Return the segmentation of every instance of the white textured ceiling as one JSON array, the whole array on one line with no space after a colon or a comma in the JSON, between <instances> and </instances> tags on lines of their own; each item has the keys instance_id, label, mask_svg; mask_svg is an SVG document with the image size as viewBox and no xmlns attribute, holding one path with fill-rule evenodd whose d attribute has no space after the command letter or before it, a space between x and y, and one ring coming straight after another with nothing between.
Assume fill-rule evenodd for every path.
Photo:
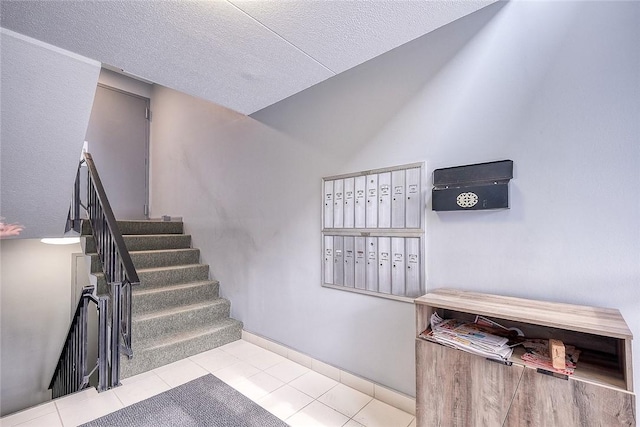
<instances>
[{"instance_id":1,"label":"white textured ceiling","mask_svg":"<svg viewBox=\"0 0 640 427\"><path fill-rule=\"evenodd\" d=\"M36 1L2 0L0 14L3 27L63 48L148 80L210 101L246 114L259 110L490 4L496 0L412 0L334 1L306 0L272 1L217 0L197 1Z\"/></svg>"}]
</instances>

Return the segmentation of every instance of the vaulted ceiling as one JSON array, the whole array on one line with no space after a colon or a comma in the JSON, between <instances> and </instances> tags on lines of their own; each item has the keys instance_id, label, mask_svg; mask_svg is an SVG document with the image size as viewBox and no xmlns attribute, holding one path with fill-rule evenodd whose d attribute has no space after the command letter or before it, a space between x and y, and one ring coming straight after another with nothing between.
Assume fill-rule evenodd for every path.
<instances>
[{"instance_id":1,"label":"vaulted ceiling","mask_svg":"<svg viewBox=\"0 0 640 427\"><path fill-rule=\"evenodd\" d=\"M124 1L32 1L2 0L0 13L3 27L101 62L106 66L216 103L245 114L255 112L488 5L496 0L395 0L355 1L288 0Z\"/></svg>"}]
</instances>

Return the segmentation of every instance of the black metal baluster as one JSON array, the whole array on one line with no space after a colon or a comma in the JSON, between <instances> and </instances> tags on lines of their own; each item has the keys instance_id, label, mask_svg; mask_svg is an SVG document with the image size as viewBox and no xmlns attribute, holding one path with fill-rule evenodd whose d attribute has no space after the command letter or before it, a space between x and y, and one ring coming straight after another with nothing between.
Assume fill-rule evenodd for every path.
<instances>
[{"instance_id":1,"label":"black metal baluster","mask_svg":"<svg viewBox=\"0 0 640 427\"><path fill-rule=\"evenodd\" d=\"M91 371L87 361L88 325L87 320L89 303L94 301L99 316L98 333L98 354L97 365L99 381L98 390L103 391L119 384L120 352L125 353L128 357L132 357L131 311L132 305L131 286L139 284L139 280L105 193L90 153L84 153L85 158L80 164L76 177L69 216L70 223L77 222L79 232L81 199L80 194L82 164L86 165L87 175L86 209L99 258L102 264L110 296L94 297L94 288L85 288L70 327L65 344L49 387L55 398L87 386Z\"/></svg>"}]
</instances>

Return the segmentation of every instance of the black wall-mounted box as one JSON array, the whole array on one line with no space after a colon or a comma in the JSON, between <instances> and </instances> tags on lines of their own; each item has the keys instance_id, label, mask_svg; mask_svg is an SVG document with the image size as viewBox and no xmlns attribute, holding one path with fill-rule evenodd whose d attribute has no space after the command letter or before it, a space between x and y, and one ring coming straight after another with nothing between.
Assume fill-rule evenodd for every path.
<instances>
[{"instance_id":1,"label":"black wall-mounted box","mask_svg":"<svg viewBox=\"0 0 640 427\"><path fill-rule=\"evenodd\" d=\"M437 211L470 210L501 209L509 208L508 187L509 180L513 177L513 161L509 160L439 169L434 170L433 176L432 203L432 210Z\"/></svg>"}]
</instances>

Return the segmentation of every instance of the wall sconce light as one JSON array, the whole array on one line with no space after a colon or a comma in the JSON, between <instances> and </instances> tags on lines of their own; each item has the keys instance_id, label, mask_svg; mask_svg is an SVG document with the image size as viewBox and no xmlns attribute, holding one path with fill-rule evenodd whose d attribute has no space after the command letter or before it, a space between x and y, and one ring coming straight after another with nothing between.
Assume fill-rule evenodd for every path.
<instances>
[{"instance_id":1,"label":"wall sconce light","mask_svg":"<svg viewBox=\"0 0 640 427\"><path fill-rule=\"evenodd\" d=\"M78 237L65 237L63 238L45 238L41 239L41 242L46 244L59 245L66 245L78 243L80 242L80 238Z\"/></svg>"}]
</instances>

